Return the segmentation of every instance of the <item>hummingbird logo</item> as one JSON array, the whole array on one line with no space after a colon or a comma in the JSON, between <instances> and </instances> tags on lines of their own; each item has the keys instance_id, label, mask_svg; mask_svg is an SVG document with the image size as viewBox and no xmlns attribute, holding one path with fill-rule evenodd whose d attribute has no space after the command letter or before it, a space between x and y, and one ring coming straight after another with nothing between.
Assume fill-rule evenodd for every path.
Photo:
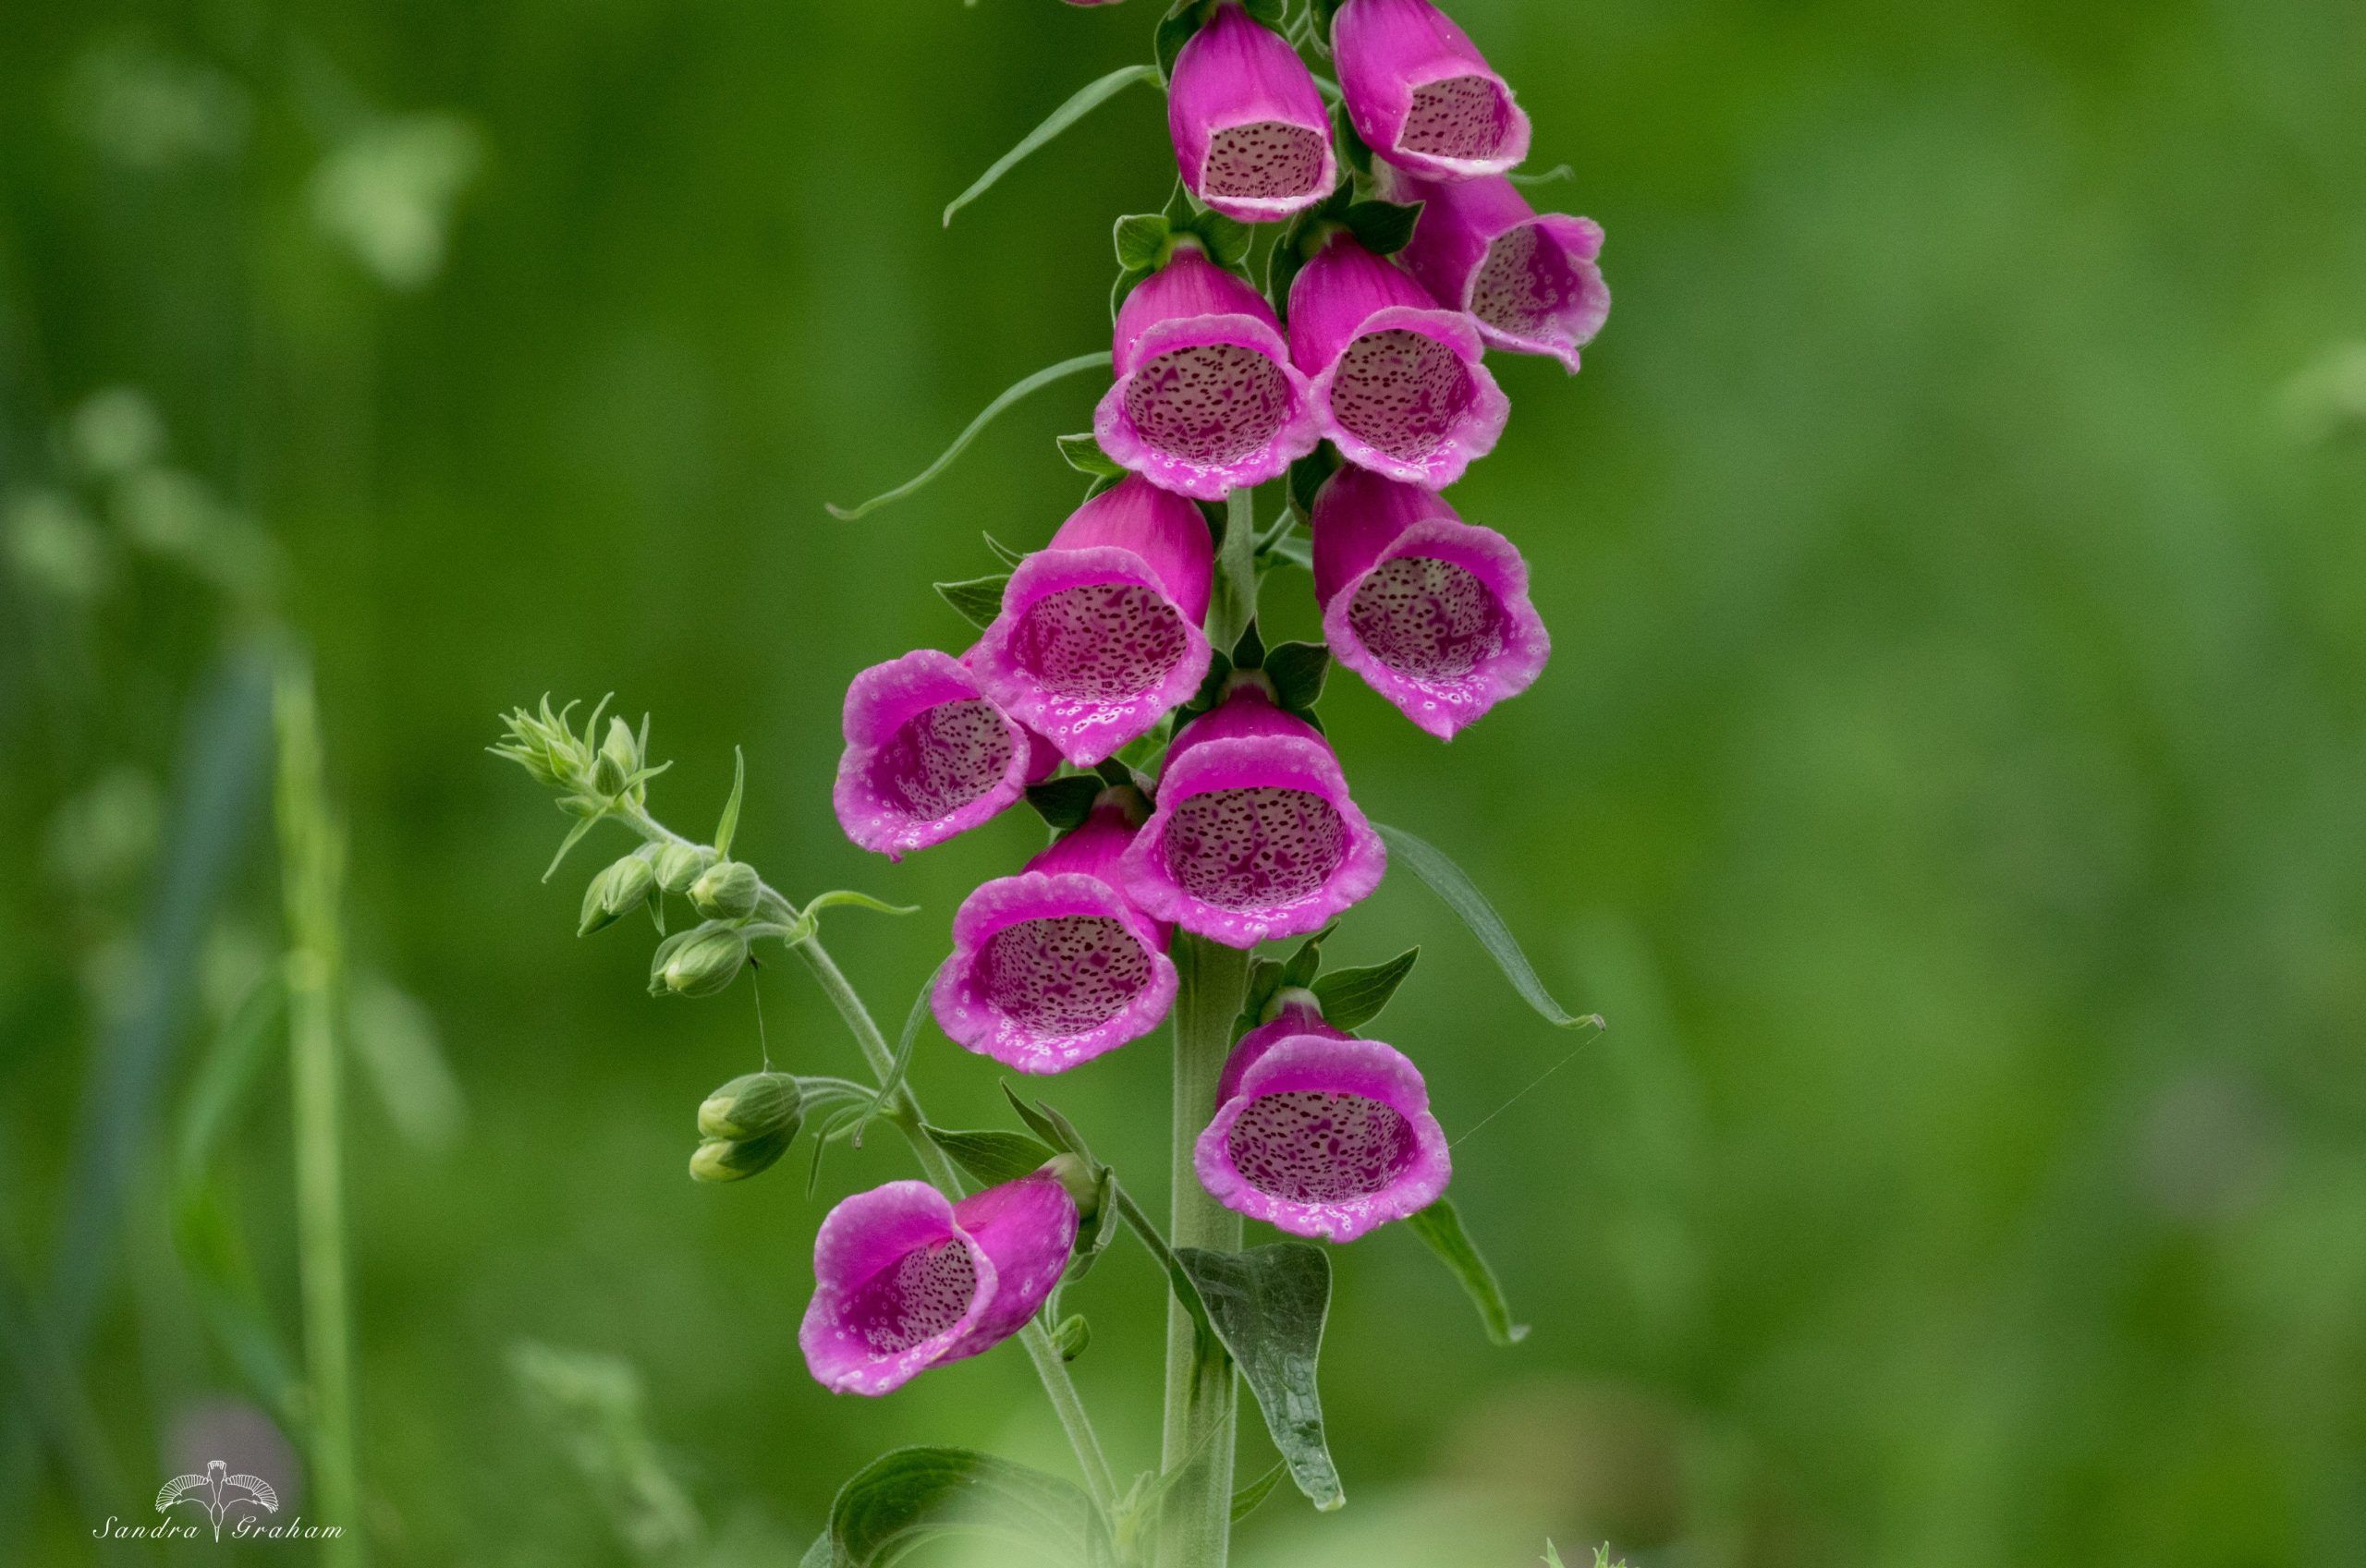
<instances>
[{"instance_id":1,"label":"hummingbird logo","mask_svg":"<svg viewBox=\"0 0 2366 1568\"><path fill-rule=\"evenodd\" d=\"M276 1513L280 1505L274 1488L259 1477L244 1474L227 1474L225 1461L213 1460L202 1474L185 1474L170 1480L160 1489L156 1502L157 1513L164 1513L185 1502L199 1506L208 1514L217 1543L223 1525L232 1509L244 1505L258 1506L266 1513Z\"/></svg>"}]
</instances>

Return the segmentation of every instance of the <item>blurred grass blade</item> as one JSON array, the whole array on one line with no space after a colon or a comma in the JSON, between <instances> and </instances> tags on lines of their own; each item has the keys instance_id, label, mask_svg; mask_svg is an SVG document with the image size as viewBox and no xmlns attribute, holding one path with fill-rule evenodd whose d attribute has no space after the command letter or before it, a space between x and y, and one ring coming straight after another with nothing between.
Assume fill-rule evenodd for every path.
<instances>
[{"instance_id":1,"label":"blurred grass blade","mask_svg":"<svg viewBox=\"0 0 2366 1568\"><path fill-rule=\"evenodd\" d=\"M257 1083L265 1060L279 1039L277 1029L285 1015L287 993L283 974L274 969L257 979L220 1027L195 1071L183 1098L175 1137L175 1168L180 1187L191 1190L201 1185L225 1130L231 1125Z\"/></svg>"},{"instance_id":2,"label":"blurred grass blade","mask_svg":"<svg viewBox=\"0 0 2366 1568\"><path fill-rule=\"evenodd\" d=\"M1495 961L1515 990L1540 1015L1558 1027L1605 1027L1601 1016L1568 1014L1547 991L1507 926L1470 879L1451 858L1415 834L1377 821L1372 825L1386 843L1394 859L1413 870L1462 920Z\"/></svg>"},{"instance_id":3,"label":"blurred grass blade","mask_svg":"<svg viewBox=\"0 0 2366 1568\"><path fill-rule=\"evenodd\" d=\"M646 1388L638 1368L619 1358L522 1341L508 1348L508 1373L524 1402L567 1456L608 1515L615 1534L634 1558L648 1563L692 1562L706 1528L689 1492L671 1469L646 1427Z\"/></svg>"},{"instance_id":4,"label":"blurred grass blade","mask_svg":"<svg viewBox=\"0 0 2366 1568\"><path fill-rule=\"evenodd\" d=\"M989 190L1001 177L1092 111L1136 81L1156 82L1162 79L1155 66L1139 63L1113 72L1087 85L1064 103L943 211L943 226L949 227L957 213Z\"/></svg>"},{"instance_id":5,"label":"blurred grass blade","mask_svg":"<svg viewBox=\"0 0 2366 1568\"><path fill-rule=\"evenodd\" d=\"M420 1001L379 975L363 975L353 985L348 1011L351 1046L396 1133L413 1147L432 1152L446 1151L457 1141L466 1120L466 1103L460 1085L444 1051L434 1017Z\"/></svg>"},{"instance_id":6,"label":"blurred grass blade","mask_svg":"<svg viewBox=\"0 0 2366 1568\"><path fill-rule=\"evenodd\" d=\"M274 705L279 752L277 811L286 924L297 1246L312 1469L321 1513L328 1521L355 1522L323 1548L321 1561L330 1568L351 1568L364 1562L353 1413L353 1354L345 1214L340 994L345 839L326 800L321 736L309 667L292 661L278 675Z\"/></svg>"},{"instance_id":7,"label":"blurred grass blade","mask_svg":"<svg viewBox=\"0 0 2366 1568\"><path fill-rule=\"evenodd\" d=\"M934 462L908 482L850 508L830 504L825 508L833 517L845 521L858 520L877 509L917 492L944 472L987 426L1011 407L1040 389L1090 370L1110 367L1112 360L1111 351L1102 350L1066 360L1028 376L1006 390L983 409Z\"/></svg>"},{"instance_id":8,"label":"blurred grass blade","mask_svg":"<svg viewBox=\"0 0 2366 1568\"><path fill-rule=\"evenodd\" d=\"M1522 1342L1531 1331L1528 1325L1515 1323L1498 1281L1490 1265L1468 1237L1452 1202L1442 1199L1409 1218L1408 1224L1433 1250L1453 1274L1477 1307L1491 1343L1506 1348Z\"/></svg>"}]
</instances>

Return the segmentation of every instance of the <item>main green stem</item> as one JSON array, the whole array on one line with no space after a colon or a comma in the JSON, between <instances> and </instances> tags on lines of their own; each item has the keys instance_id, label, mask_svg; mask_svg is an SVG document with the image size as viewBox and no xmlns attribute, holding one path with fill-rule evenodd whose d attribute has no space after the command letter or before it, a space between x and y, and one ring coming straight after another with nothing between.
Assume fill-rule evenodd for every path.
<instances>
[{"instance_id":1,"label":"main green stem","mask_svg":"<svg viewBox=\"0 0 2366 1568\"><path fill-rule=\"evenodd\" d=\"M1018 1335L1073 1447L1090 1493L1104 1513L1114 1510L1117 1496L1116 1480L1064 1361L1041 1323L1031 1321ZM861 999L816 935L793 945L848 1026L873 1075L884 1082L894 1067L895 1052ZM890 1104L896 1123L904 1130L921 1167L933 1185L956 1198L963 1193L960 1174L954 1162L919 1129L925 1118L909 1083L899 1087ZM645 838L654 843L690 844L636 807L626 811L621 820ZM764 906L776 912L794 910L792 903L766 882L759 895Z\"/></svg>"},{"instance_id":2,"label":"main green stem","mask_svg":"<svg viewBox=\"0 0 2366 1568\"><path fill-rule=\"evenodd\" d=\"M1163 1466L1180 1475L1165 1496L1157 1538L1156 1568L1223 1568L1227 1559L1238 1407L1234 1367L1220 1345L1200 1330L1189 1309L1171 1295L1168 1304ZM1246 986L1248 954L1180 932L1173 949L1181 985L1175 1003L1170 1237L1175 1246L1232 1252L1242 1245L1242 1220L1210 1197L1198 1179L1192 1158L1197 1137L1215 1109L1214 1094Z\"/></svg>"}]
</instances>

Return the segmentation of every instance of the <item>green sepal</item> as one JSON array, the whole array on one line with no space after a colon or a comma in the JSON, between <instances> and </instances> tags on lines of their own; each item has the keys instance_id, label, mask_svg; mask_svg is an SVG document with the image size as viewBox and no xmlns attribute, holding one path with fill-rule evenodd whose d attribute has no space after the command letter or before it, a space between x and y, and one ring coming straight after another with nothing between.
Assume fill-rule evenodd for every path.
<instances>
[{"instance_id":1,"label":"green sepal","mask_svg":"<svg viewBox=\"0 0 2366 1568\"><path fill-rule=\"evenodd\" d=\"M699 927L672 935L660 943L652 957L650 988L652 996L673 994L692 997L712 996L727 988L749 960L747 937L737 926L718 921L707 921Z\"/></svg>"},{"instance_id":2,"label":"green sepal","mask_svg":"<svg viewBox=\"0 0 2366 1568\"><path fill-rule=\"evenodd\" d=\"M1252 617L1229 650L1228 657L1234 670L1258 670L1263 667L1265 650L1256 621Z\"/></svg>"},{"instance_id":3,"label":"green sepal","mask_svg":"<svg viewBox=\"0 0 2366 1568\"><path fill-rule=\"evenodd\" d=\"M735 771L732 789L721 814L713 843L717 861L728 858L741 812L745 780L744 751L735 744Z\"/></svg>"},{"instance_id":4,"label":"green sepal","mask_svg":"<svg viewBox=\"0 0 2366 1568\"><path fill-rule=\"evenodd\" d=\"M1119 266L1126 271L1147 273L1163 264L1169 253L1173 227L1165 213L1136 213L1124 215L1116 220L1113 229L1114 250Z\"/></svg>"},{"instance_id":5,"label":"green sepal","mask_svg":"<svg viewBox=\"0 0 2366 1568\"><path fill-rule=\"evenodd\" d=\"M1368 182L1373 177L1373 152L1355 128L1343 95L1332 107L1332 119L1335 140L1342 162L1360 179Z\"/></svg>"},{"instance_id":6,"label":"green sepal","mask_svg":"<svg viewBox=\"0 0 2366 1568\"><path fill-rule=\"evenodd\" d=\"M604 868L587 885L579 913L579 936L587 935L603 929L645 903L656 886L651 846L644 846Z\"/></svg>"},{"instance_id":7,"label":"green sepal","mask_svg":"<svg viewBox=\"0 0 2366 1568\"><path fill-rule=\"evenodd\" d=\"M1009 580L1006 573L956 582L938 582L932 585L942 599L958 614L980 629L988 628L1000 614L1004 590Z\"/></svg>"},{"instance_id":8,"label":"green sepal","mask_svg":"<svg viewBox=\"0 0 2366 1568\"><path fill-rule=\"evenodd\" d=\"M1024 562L1026 554L1005 544L990 532L982 532L982 537L991 552L1003 565L1014 568Z\"/></svg>"},{"instance_id":9,"label":"green sepal","mask_svg":"<svg viewBox=\"0 0 2366 1568\"><path fill-rule=\"evenodd\" d=\"M1282 986L1285 966L1281 961L1260 955L1251 958L1246 985L1242 1009L1234 1025L1232 1038L1234 1044L1262 1023L1263 1012Z\"/></svg>"},{"instance_id":10,"label":"green sepal","mask_svg":"<svg viewBox=\"0 0 2366 1568\"><path fill-rule=\"evenodd\" d=\"M1322 970L1322 947L1336 933L1339 922L1335 919L1303 941L1292 953L1285 965L1280 988L1311 989Z\"/></svg>"},{"instance_id":11,"label":"green sepal","mask_svg":"<svg viewBox=\"0 0 2366 1568\"><path fill-rule=\"evenodd\" d=\"M1335 970L1320 977L1310 987L1321 1003L1325 1020L1339 1030L1353 1032L1380 1015L1417 963L1421 949L1416 946L1378 966Z\"/></svg>"},{"instance_id":12,"label":"green sepal","mask_svg":"<svg viewBox=\"0 0 2366 1568\"><path fill-rule=\"evenodd\" d=\"M1287 486L1290 505L1299 519L1311 527L1315 502L1324 484L1342 468L1342 461L1335 448L1325 441L1311 454L1294 462L1289 469Z\"/></svg>"},{"instance_id":13,"label":"green sepal","mask_svg":"<svg viewBox=\"0 0 2366 1568\"><path fill-rule=\"evenodd\" d=\"M1323 693L1331 661L1326 645L1295 641L1283 644L1266 652L1262 666L1274 688L1277 700L1282 707L1302 716L1310 715Z\"/></svg>"},{"instance_id":14,"label":"green sepal","mask_svg":"<svg viewBox=\"0 0 2366 1568\"><path fill-rule=\"evenodd\" d=\"M1091 432L1055 437L1058 451L1069 467L1081 473L1099 478L1122 479L1128 470L1105 454L1099 445L1096 438Z\"/></svg>"},{"instance_id":15,"label":"green sepal","mask_svg":"<svg viewBox=\"0 0 2366 1568\"><path fill-rule=\"evenodd\" d=\"M1098 774L1068 775L1029 785L1025 792L1027 801L1056 833L1070 832L1087 820L1104 785Z\"/></svg>"},{"instance_id":16,"label":"green sepal","mask_svg":"<svg viewBox=\"0 0 2366 1568\"><path fill-rule=\"evenodd\" d=\"M1081 1315L1071 1315L1062 1320L1051 1332L1052 1341L1063 1362L1074 1362L1089 1348L1092 1337L1089 1322Z\"/></svg>"},{"instance_id":17,"label":"green sepal","mask_svg":"<svg viewBox=\"0 0 2366 1568\"><path fill-rule=\"evenodd\" d=\"M1162 79L1171 88L1175 65L1183 47L1204 23L1206 12L1211 8L1206 0L1177 0L1157 25L1153 39L1154 55Z\"/></svg>"},{"instance_id":18,"label":"green sepal","mask_svg":"<svg viewBox=\"0 0 2366 1568\"><path fill-rule=\"evenodd\" d=\"M1344 220L1356 240L1377 256L1387 257L1401 251L1410 239L1422 210L1422 203L1399 204L1374 199L1355 202L1348 208Z\"/></svg>"}]
</instances>

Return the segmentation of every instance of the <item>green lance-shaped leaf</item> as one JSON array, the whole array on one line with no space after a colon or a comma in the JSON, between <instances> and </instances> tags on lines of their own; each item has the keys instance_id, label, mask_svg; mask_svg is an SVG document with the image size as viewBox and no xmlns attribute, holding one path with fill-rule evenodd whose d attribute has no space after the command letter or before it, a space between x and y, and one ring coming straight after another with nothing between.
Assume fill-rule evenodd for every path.
<instances>
[{"instance_id":1,"label":"green lance-shaped leaf","mask_svg":"<svg viewBox=\"0 0 2366 1568\"><path fill-rule=\"evenodd\" d=\"M1346 1499L1327 1446L1317 1383L1317 1365L1330 1293L1330 1262L1321 1247L1291 1241L1229 1254L1196 1248L1176 1248L1176 1258L1200 1293L1214 1332L1236 1363L1262 1412L1270 1435L1299 1489L1322 1511L1336 1510Z\"/></svg>"},{"instance_id":2,"label":"green lance-shaped leaf","mask_svg":"<svg viewBox=\"0 0 2366 1568\"><path fill-rule=\"evenodd\" d=\"M1005 573L956 582L938 582L932 585L944 601L966 620L982 630L991 626L999 615L1004 593L1011 575Z\"/></svg>"},{"instance_id":3,"label":"green lance-shaped leaf","mask_svg":"<svg viewBox=\"0 0 2366 1568\"><path fill-rule=\"evenodd\" d=\"M1113 72L1087 85L1065 102L944 210L943 224L948 227L958 211L982 196L1011 170L1092 111L1137 81L1158 82L1163 79L1157 67L1147 64L1136 64Z\"/></svg>"},{"instance_id":4,"label":"green lance-shaped leaf","mask_svg":"<svg viewBox=\"0 0 2366 1568\"><path fill-rule=\"evenodd\" d=\"M1386 843L1394 862L1410 869L1458 916L1494 958L1517 992L1542 1016L1558 1027L1605 1027L1601 1016L1568 1014L1549 993L1505 922L1466 873L1446 855L1413 833L1376 821L1373 826Z\"/></svg>"},{"instance_id":5,"label":"green lance-shaped leaf","mask_svg":"<svg viewBox=\"0 0 2366 1568\"><path fill-rule=\"evenodd\" d=\"M1003 1130L958 1131L923 1124L921 1131L949 1157L982 1185L992 1186L1024 1178L1055 1158L1057 1151L1029 1135Z\"/></svg>"},{"instance_id":6,"label":"green lance-shaped leaf","mask_svg":"<svg viewBox=\"0 0 2366 1568\"><path fill-rule=\"evenodd\" d=\"M1311 988L1321 1003L1326 1023L1343 1031L1354 1031L1379 1016L1417 962L1421 952L1416 946L1378 966L1329 971L1316 979Z\"/></svg>"},{"instance_id":7,"label":"green lance-shaped leaf","mask_svg":"<svg viewBox=\"0 0 2366 1568\"><path fill-rule=\"evenodd\" d=\"M1468 1237L1453 1203L1443 1198L1409 1219L1409 1227L1436 1253L1477 1307L1491 1343L1506 1347L1518 1343L1530 1333L1529 1326L1514 1322L1499 1282L1490 1265Z\"/></svg>"},{"instance_id":8,"label":"green lance-shaped leaf","mask_svg":"<svg viewBox=\"0 0 2366 1568\"><path fill-rule=\"evenodd\" d=\"M1008 1541L1040 1554L1029 1560L1096 1568L1111 1558L1104 1528L1086 1495L1068 1482L993 1455L950 1447L917 1447L892 1451L863 1468L845 1484L833 1503L827 1532L805 1556L800 1568L887 1568L929 1541L955 1535L977 1535Z\"/></svg>"},{"instance_id":9,"label":"green lance-shaped leaf","mask_svg":"<svg viewBox=\"0 0 2366 1568\"><path fill-rule=\"evenodd\" d=\"M1007 409L1038 390L1088 371L1109 368L1113 360L1110 351L1103 350L1067 359L1030 375L1006 389L982 410L935 461L910 480L849 509L831 504L826 508L833 517L845 521L856 520L883 506L906 498L925 487L950 467L984 429Z\"/></svg>"}]
</instances>

